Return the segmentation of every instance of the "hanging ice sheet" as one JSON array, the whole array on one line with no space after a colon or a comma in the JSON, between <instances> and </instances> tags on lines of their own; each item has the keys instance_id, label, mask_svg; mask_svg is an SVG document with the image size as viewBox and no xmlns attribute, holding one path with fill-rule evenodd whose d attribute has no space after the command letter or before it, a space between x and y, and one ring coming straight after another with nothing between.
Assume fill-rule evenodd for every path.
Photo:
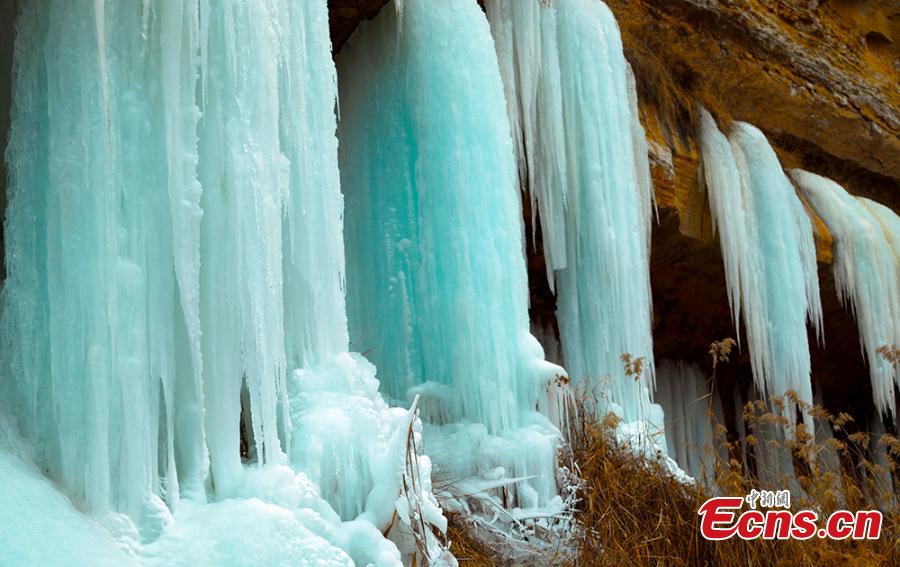
<instances>
[{"instance_id":1,"label":"hanging ice sheet","mask_svg":"<svg viewBox=\"0 0 900 567\"><path fill-rule=\"evenodd\" d=\"M485 3L498 55L518 162L519 182L533 201L532 211L539 215L550 284L556 291L564 363L573 379L601 396L604 408L616 410L629 420L649 422L654 430L662 430L662 412L649 401L654 378L649 271L649 244L652 191L644 132L638 119L636 96L615 18L603 2L583 0L489 0ZM627 353L647 360L645 371L638 382L625 375L620 356Z\"/></svg>"},{"instance_id":2,"label":"hanging ice sheet","mask_svg":"<svg viewBox=\"0 0 900 567\"><path fill-rule=\"evenodd\" d=\"M821 339L822 317L815 250L811 222L805 209L762 132L749 124L735 123L728 139L722 134L709 114L704 110L701 115L700 136L704 178L709 192L715 228L718 232L726 269L726 278L735 326L739 328L739 315L743 319L755 382L764 396L782 396L793 390L804 403L812 404L809 347L806 324L808 319ZM790 404L785 404L785 416L791 424L796 418Z\"/></svg>"},{"instance_id":3,"label":"hanging ice sheet","mask_svg":"<svg viewBox=\"0 0 900 567\"><path fill-rule=\"evenodd\" d=\"M558 432L535 408L545 403L563 369L543 361L543 350L529 333L527 283L521 236L521 206L515 183L515 166L500 78L487 23L475 0L408 0L387 6L374 21L357 31L340 53L338 67L340 90L340 165L347 206L345 226L348 258L348 302L352 345L376 363L388 394L407 403L419 394L424 415L434 427L426 431L426 447L444 475L466 478L500 466L501 476L536 476L512 492L521 507L542 505L555 497L555 454Z\"/></svg>"},{"instance_id":4,"label":"hanging ice sheet","mask_svg":"<svg viewBox=\"0 0 900 567\"><path fill-rule=\"evenodd\" d=\"M832 267L839 300L855 314L871 378L874 405L885 416L896 415L895 385L900 387L900 370L877 352L881 347L897 345L900 340L900 288L898 284L897 261L886 232L878 216L861 200L854 198L832 180L801 170L793 170L789 173L832 233L834 245L834 260ZM888 218L897 223L897 215L886 209Z\"/></svg>"}]
</instances>

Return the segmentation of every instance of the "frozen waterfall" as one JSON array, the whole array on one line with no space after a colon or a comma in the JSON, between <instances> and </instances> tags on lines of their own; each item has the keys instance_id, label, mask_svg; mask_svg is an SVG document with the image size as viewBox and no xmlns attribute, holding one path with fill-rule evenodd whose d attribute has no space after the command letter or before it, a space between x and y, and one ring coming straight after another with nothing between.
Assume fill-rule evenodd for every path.
<instances>
[{"instance_id":1,"label":"frozen waterfall","mask_svg":"<svg viewBox=\"0 0 900 567\"><path fill-rule=\"evenodd\" d=\"M723 423L724 417L721 399L711 379L695 364L678 361L661 360L658 369L658 382L656 399L665 411L666 419L666 438L669 456L674 459L683 470L697 480L714 481L716 459L727 457L722 447L716 447L716 427Z\"/></svg>"},{"instance_id":2,"label":"frozen waterfall","mask_svg":"<svg viewBox=\"0 0 900 567\"><path fill-rule=\"evenodd\" d=\"M742 315L755 383L764 396L785 396L789 390L795 392L801 402L812 404L811 366L807 333L807 320L822 337L822 313L819 291L816 255L811 222L807 212L762 132L749 124L735 123L728 139L721 133L710 114L703 110L701 114L700 135L703 175L709 194L714 226L718 233L726 270L726 279L735 327L739 329ZM797 419L790 404L786 404L785 416L791 424Z\"/></svg>"},{"instance_id":3,"label":"frozen waterfall","mask_svg":"<svg viewBox=\"0 0 900 567\"><path fill-rule=\"evenodd\" d=\"M543 506L556 498L555 465L559 433L550 421L564 370L545 361L540 344L529 334L527 275L522 251L521 214L514 160L500 77L487 22L475 0L449 0L438 3L404 0L359 29L339 55L341 176L347 203L345 225L348 259L348 303L352 345L377 364L387 394L407 404L420 395L423 416L430 423L425 432L426 451L435 460L437 473L444 478L492 480L533 477L510 490L519 508Z\"/></svg>"},{"instance_id":4,"label":"frozen waterfall","mask_svg":"<svg viewBox=\"0 0 900 567\"><path fill-rule=\"evenodd\" d=\"M895 386L900 387L900 370L877 352L880 348L897 344L900 340L900 284L898 280L898 259L890 243L890 226L899 224L897 215L880 205L868 206L864 200L853 197L837 184L829 179L801 170L791 170L791 176L830 230L834 241L834 261L832 266L839 300L854 313L858 322L861 340L870 374L875 407L885 416L896 415ZM882 224L879 212L886 222Z\"/></svg>"},{"instance_id":5,"label":"frozen waterfall","mask_svg":"<svg viewBox=\"0 0 900 567\"><path fill-rule=\"evenodd\" d=\"M652 191L644 132L638 119L636 95L614 16L603 2L582 0L487 0L486 7L498 55L518 162L518 182L533 201L532 211L539 215L550 284L557 294L563 362L576 384L598 397L603 410L615 410L628 421L649 423L652 429L662 431L662 413L649 399L655 379L651 321L652 312L649 276L649 244ZM626 375L620 357L625 354L645 359L645 368L638 380Z\"/></svg>"},{"instance_id":6,"label":"frozen waterfall","mask_svg":"<svg viewBox=\"0 0 900 567\"><path fill-rule=\"evenodd\" d=\"M408 457L421 426L404 409L390 409L380 397L374 367L349 350L344 297L343 205L337 163L335 70L331 57L326 2L125 2L44 0L22 4L17 24L13 123L6 159L13 165L5 231L8 277L3 294L3 408L16 419L34 460L80 506L102 519L133 558L170 565L174 556L195 565L248 562L395 565L415 549L383 537L395 522L444 522L430 492L429 459ZM414 489L403 491L403 474L422 476Z\"/></svg>"},{"instance_id":7,"label":"frozen waterfall","mask_svg":"<svg viewBox=\"0 0 900 567\"><path fill-rule=\"evenodd\" d=\"M683 131L690 97L710 94L678 62L696 51L660 55L651 41L629 66L613 10L625 5L594 0L18 0L16 6L10 131L4 157L10 178L2 237L6 274L0 299L0 565L456 566L449 538L469 528L513 563L572 555L588 529L584 503L612 502L589 466L607 466L620 451L653 461L648 474L670 474L676 482L713 481L715 465L739 463L760 484L799 487L805 464L790 446L799 416L794 405L771 402L794 391L802 404L829 403L840 417L860 412L860 432L887 441L897 425L875 419L857 385L829 382L828 367L853 369L842 350L812 350L817 367L826 367L814 400L810 340L825 341L813 226L822 219L834 236L834 279L842 303L856 318L878 417L896 419L900 371L882 354L900 341L900 216L805 170L785 172L762 130L738 121L723 132L711 114L701 109L695 137ZM700 366L709 340L732 324L748 357L736 356L715 384ZM727 296L714 293L721 270L716 245L686 230L706 191L724 266ZM842 442L845 434L804 416L816 439ZM647 28L622 18L629 54ZM653 264L659 318L654 329L650 235L658 238ZM853 464L833 450L821 459L837 472ZM810 164L815 140L804 140L796 160ZM784 418L753 420L751 413L775 410ZM654 176L663 213L655 226ZM647 133L657 159L651 177ZM891 464L885 447L872 458Z\"/></svg>"}]
</instances>

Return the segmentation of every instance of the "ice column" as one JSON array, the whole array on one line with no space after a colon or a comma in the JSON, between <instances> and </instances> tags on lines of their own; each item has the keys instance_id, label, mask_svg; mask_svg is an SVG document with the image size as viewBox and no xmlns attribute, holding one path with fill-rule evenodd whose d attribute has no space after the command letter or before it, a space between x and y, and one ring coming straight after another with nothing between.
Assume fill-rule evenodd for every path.
<instances>
[{"instance_id":1,"label":"ice column","mask_svg":"<svg viewBox=\"0 0 900 567\"><path fill-rule=\"evenodd\" d=\"M509 475L537 474L533 461L541 461L539 501L555 495L553 464L555 429L534 409L545 400L553 379L564 374L562 369L543 361L543 350L529 332L527 284L521 233L521 206L515 182L516 171L502 87L487 23L475 0L408 1L385 8L373 22L359 29L339 55L340 107L340 166L347 207L345 225L348 260L348 304L352 345L376 363L387 393L406 402L420 394L423 414L435 426L461 422L481 424L477 436L505 434L515 448L502 454L485 451L486 458L509 458L501 464ZM527 424L543 433L538 443L508 433ZM480 451L477 444L456 446L447 458L465 459Z\"/></svg>"},{"instance_id":2,"label":"ice column","mask_svg":"<svg viewBox=\"0 0 900 567\"><path fill-rule=\"evenodd\" d=\"M649 402L654 378L649 271L649 243L652 192L644 133L637 116L637 101L615 18L603 2L583 0L487 0L486 7L500 65L518 162L518 182L533 200L532 210L539 214L550 283L556 292L564 363L573 379L595 391L628 420L649 420L662 428L660 410ZM646 370L637 383L624 374L621 354L647 358Z\"/></svg>"},{"instance_id":3,"label":"ice column","mask_svg":"<svg viewBox=\"0 0 900 567\"><path fill-rule=\"evenodd\" d=\"M343 204L337 167L336 78L328 32L326 2L125 2L44 0L23 4L17 24L14 123L6 156L12 173L5 237L9 278L3 292L1 401L33 446L36 460L77 501L93 511L120 510L136 520L159 508L161 496L174 511L180 496L195 502L247 495L247 460L266 467L289 463L309 473L333 507L349 520L365 515L377 533L393 512L406 446L392 441L401 427L404 440L410 419L383 403L371 365L347 353L349 343L344 296ZM251 444L241 454L241 423ZM327 474L346 474L344 489Z\"/></svg>"},{"instance_id":4,"label":"ice column","mask_svg":"<svg viewBox=\"0 0 900 567\"><path fill-rule=\"evenodd\" d=\"M875 407L885 416L896 415L895 384L900 386L900 371L877 352L880 347L897 345L900 340L900 287L898 287L897 260L881 222L874 212L863 201L850 195L836 183L826 178L800 170L793 170L789 173L832 233L834 244L834 261L832 265L837 293L843 305L848 306L857 318L862 345L869 368ZM893 218L896 225L897 216L885 208L887 219Z\"/></svg>"},{"instance_id":5,"label":"ice column","mask_svg":"<svg viewBox=\"0 0 900 567\"><path fill-rule=\"evenodd\" d=\"M8 274L3 300L4 379L14 392L7 403L35 448L38 461L77 500L96 510L113 507L137 516L147 495L159 492L177 500L179 474L202 489L204 453L199 379L190 366L181 374L175 354L176 327L197 326L179 314L187 311L177 296L173 260L174 243L190 236L174 234L169 186L180 204L191 188L177 187L181 174L192 166L179 147L171 150L177 161L169 164L166 152L180 141L166 138L163 109L152 96L162 85L160 42L142 41L143 14L138 4L43 1L23 4L17 27L13 122L6 158L11 165L10 201L5 226ZM189 27L187 12L180 18L153 19L155 37ZM185 296L191 293L190 273L181 272ZM176 420L191 424L191 431L175 430ZM187 216L180 217L189 225L198 221ZM187 44L181 57L191 60ZM182 108L189 115L196 107Z\"/></svg>"},{"instance_id":6,"label":"ice column","mask_svg":"<svg viewBox=\"0 0 900 567\"><path fill-rule=\"evenodd\" d=\"M821 337L822 317L815 250L810 218L762 132L748 124L736 122L728 139L718 130L712 117L704 111L701 116L700 133L703 174L709 192L715 228L718 232L726 269L726 278L735 326L739 327L738 317L742 314L755 382L764 396L783 396L791 389L804 402L812 404L809 347L806 324L808 319ZM785 416L792 424L796 418L790 404L785 404Z\"/></svg>"}]
</instances>

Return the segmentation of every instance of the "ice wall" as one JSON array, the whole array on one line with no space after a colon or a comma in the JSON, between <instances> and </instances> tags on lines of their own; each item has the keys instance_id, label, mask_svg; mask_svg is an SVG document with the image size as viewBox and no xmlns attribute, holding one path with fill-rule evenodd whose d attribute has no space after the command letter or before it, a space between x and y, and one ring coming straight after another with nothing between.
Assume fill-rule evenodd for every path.
<instances>
[{"instance_id":1,"label":"ice wall","mask_svg":"<svg viewBox=\"0 0 900 567\"><path fill-rule=\"evenodd\" d=\"M861 343L869 369L875 407L886 416L896 415L895 385L900 387L900 371L877 352L880 347L897 345L900 340L900 288L898 284L897 257L891 246L889 227L898 224L898 216L888 209L874 204L870 205L850 195L836 183L826 178L800 170L791 170L790 175L832 233L834 245L834 260L832 266L839 300L854 313L858 322ZM886 220L883 226L880 216Z\"/></svg>"},{"instance_id":2,"label":"ice wall","mask_svg":"<svg viewBox=\"0 0 900 567\"><path fill-rule=\"evenodd\" d=\"M2 409L14 415L37 463L77 503L99 517L109 514L138 529L144 559L170 565L173 552L217 564L241 562L221 553L259 551L259 561L397 564L405 552L383 537L395 522L442 522L431 495L427 460L410 447L421 429L406 410L390 409L380 397L372 365L349 353L344 299L342 201L337 167L336 80L328 32L326 2L131 2L42 0L22 4L17 26L12 127L6 157L11 167L10 202L5 223L8 278L2 296ZM415 489L403 490L403 474L426 476ZM344 486L329 477L337 470L347 474ZM395 515L398 496L408 511ZM245 517L244 524L229 523L233 515Z\"/></svg>"},{"instance_id":3,"label":"ice wall","mask_svg":"<svg viewBox=\"0 0 900 567\"><path fill-rule=\"evenodd\" d=\"M822 318L815 250L810 218L762 132L749 124L735 123L728 138L721 133L710 115L705 111L701 112L700 134L703 176L709 193L715 228L718 232L726 269L726 278L735 326L739 329L741 315L746 335L738 338L747 341L755 383L764 397L781 396L793 390L801 401L812 404L811 370L807 326L808 320L821 338ZM797 418L788 403L784 414L791 424Z\"/></svg>"},{"instance_id":4,"label":"ice wall","mask_svg":"<svg viewBox=\"0 0 900 567\"><path fill-rule=\"evenodd\" d=\"M564 363L574 381L597 393L605 408L617 410L627 420L647 420L662 428L660 410L649 401L654 379L649 272L649 242L652 192L644 133L637 116L637 101L615 18L603 2L584 0L488 0L485 4L495 42L518 161L518 182L533 201L532 211L539 215L550 284L557 294L559 322ZM646 358L645 370L638 381L625 375L620 355Z\"/></svg>"},{"instance_id":5,"label":"ice wall","mask_svg":"<svg viewBox=\"0 0 900 567\"><path fill-rule=\"evenodd\" d=\"M678 361L662 360L658 366L656 400L662 407L666 416L665 435L668 446L668 455L675 460L682 469L697 480L714 481L716 457L726 454L716 452L715 426L723 423L724 417L721 399L711 379L695 364Z\"/></svg>"},{"instance_id":6,"label":"ice wall","mask_svg":"<svg viewBox=\"0 0 900 567\"><path fill-rule=\"evenodd\" d=\"M407 403L419 394L424 417L433 425L426 430L426 447L444 476L465 477L492 470L505 477L536 477L512 492L521 507L542 505L555 496L555 451L559 432L535 408L547 406L548 394L556 391L564 370L544 361L542 349L529 333L527 284L521 232L521 206L515 182L515 165L500 77L487 22L475 0L409 0L386 7L374 21L359 29L337 59L340 88L340 166L347 207L345 225L348 260L348 304L352 345L376 364L388 394Z\"/></svg>"}]
</instances>

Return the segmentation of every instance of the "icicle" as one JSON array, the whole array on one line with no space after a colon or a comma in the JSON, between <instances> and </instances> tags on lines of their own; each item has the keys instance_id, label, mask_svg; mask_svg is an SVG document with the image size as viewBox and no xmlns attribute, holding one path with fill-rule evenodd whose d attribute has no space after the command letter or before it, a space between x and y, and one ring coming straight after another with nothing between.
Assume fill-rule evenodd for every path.
<instances>
[{"instance_id":1,"label":"icicle","mask_svg":"<svg viewBox=\"0 0 900 567\"><path fill-rule=\"evenodd\" d=\"M760 259L756 256L749 256L745 254L751 245L748 221L740 177L731 145L725 135L720 132L713 118L704 108L700 110L700 139L703 173L708 190L712 217L713 232L717 233L725 265L728 296L732 312L732 320L740 343L740 321L742 298L749 298L752 291L750 285L754 273L759 273L760 268L754 265Z\"/></svg>"},{"instance_id":2,"label":"icicle","mask_svg":"<svg viewBox=\"0 0 900 567\"><path fill-rule=\"evenodd\" d=\"M197 177L198 154L196 136L200 113L195 101L196 84L198 79L199 14L197 5L165 2L160 5L160 47L165 121L165 144L170 213L172 218L172 236L174 271L176 276L178 309L186 335L187 355L179 360L184 381L176 392L172 383L162 384L166 407L167 427L168 491L173 502L179 494L178 478L174 460L174 420L176 416L183 425L184 434L179 435L178 444L182 462L181 473L187 483L185 489L195 495L203 490L207 465L204 426L202 413L203 401L202 383L203 371L200 311L200 267L201 187Z\"/></svg>"},{"instance_id":3,"label":"icicle","mask_svg":"<svg viewBox=\"0 0 900 567\"><path fill-rule=\"evenodd\" d=\"M850 308L857 318L861 341L869 368L875 407L885 416L896 415L895 384L900 387L900 371L878 353L880 347L897 345L900 340L900 298L895 257L880 221L864 203L854 198L833 181L805 171L791 170L791 176L830 230L834 241L834 261L832 266L837 292L842 304Z\"/></svg>"},{"instance_id":4,"label":"icicle","mask_svg":"<svg viewBox=\"0 0 900 567\"><path fill-rule=\"evenodd\" d=\"M650 253L652 226L652 220L655 210L655 195L650 167L649 150L646 134L640 119L636 81L633 71L630 65L626 61L626 66L631 117L632 131L632 138L634 146L635 175L638 193L641 205L642 223L646 230L645 236L648 258Z\"/></svg>"},{"instance_id":5,"label":"icicle","mask_svg":"<svg viewBox=\"0 0 900 567\"><path fill-rule=\"evenodd\" d=\"M654 378L649 275L649 242L652 193L646 143L637 115L637 100L614 17L604 3L581 0L557 0L551 3L534 0L487 0L486 6L506 91L509 115L519 163L520 182L528 191L540 212L550 282L558 292L558 314L565 365L575 381L598 393L608 408L618 410L628 420L649 419L659 408L651 408L650 397ZM647 361L639 381L625 375L620 358L624 353Z\"/></svg>"},{"instance_id":6,"label":"icicle","mask_svg":"<svg viewBox=\"0 0 900 567\"><path fill-rule=\"evenodd\" d=\"M435 4L420 0L405 0L402 21L394 10L383 10L372 23L357 31L337 60L341 94L340 150L342 183L347 203L348 300L352 343L375 363L391 397L410 401L420 395L422 411L436 425L424 431L430 454L445 473L457 464L465 477L501 466L508 477L535 475L535 481L520 485L522 506L544 505L555 496L555 449L559 433L534 409L554 378L564 374L561 368L543 361L543 350L529 333L527 283L522 251L521 214L508 121L488 25L474 0L452 0ZM468 445L444 452L440 447L457 431ZM489 443L503 444L505 450L489 451Z\"/></svg>"},{"instance_id":7,"label":"icicle","mask_svg":"<svg viewBox=\"0 0 900 567\"><path fill-rule=\"evenodd\" d=\"M14 164L6 229L9 274L4 300L5 367L23 398L15 405L23 430L38 447L41 464L89 509L100 511L113 507L137 517L150 491L156 490L159 384L174 380L171 347L173 280L170 270L155 269L171 262L170 232L164 188L162 144L146 117L151 111L139 94L145 87L140 81L124 82L125 74L140 68L141 6L103 5L103 15L68 3L36 3L24 11L17 24L14 125L7 157ZM106 26L101 53L97 48L97 18L122 25ZM119 45L115 59L101 56L107 45ZM35 403L48 407L32 415L26 408ZM119 44L123 36L137 39L130 44ZM29 402L28 392L41 395Z\"/></svg>"},{"instance_id":8,"label":"icicle","mask_svg":"<svg viewBox=\"0 0 900 567\"><path fill-rule=\"evenodd\" d=\"M108 66L106 52L105 7L104 0L93 0L93 6L99 65L102 98L103 100L103 113L106 138L110 153L112 150L112 142L110 128L110 115Z\"/></svg>"},{"instance_id":9,"label":"icicle","mask_svg":"<svg viewBox=\"0 0 900 567\"><path fill-rule=\"evenodd\" d=\"M763 134L748 124L736 123L727 143L710 116L704 112L701 117L700 132L704 174L726 265L726 277L735 325L742 312L755 382L765 397L786 395L789 390L795 392L801 402L812 404L809 348L806 327L807 318L821 338L822 313L811 221ZM785 404L784 415L792 425L797 417L791 404ZM804 416L808 426L812 427L811 418Z\"/></svg>"},{"instance_id":10,"label":"icicle","mask_svg":"<svg viewBox=\"0 0 900 567\"><path fill-rule=\"evenodd\" d=\"M560 78L555 13L540 2L527 0L523 2L486 2L485 7L493 36L503 82L515 152L518 160L519 185L530 196L533 227L540 213L544 252L551 291L556 289L555 271L566 267L565 212L567 177L565 154L565 136L561 98L558 94Z\"/></svg>"},{"instance_id":11,"label":"icicle","mask_svg":"<svg viewBox=\"0 0 900 567\"><path fill-rule=\"evenodd\" d=\"M207 435L213 476L218 488L226 493L239 479L240 464L238 420L242 380L246 380L251 406L253 433L260 462L279 461L281 449L276 430L277 392L284 390L286 376L282 260L282 210L287 189L289 164L280 147L279 100L279 40L270 6L229 2L211 16L209 26L207 101L199 126L200 182L204 188L202 203L204 215L200 246L209 252L202 261L201 284L205 397L209 397L206 414Z\"/></svg>"}]
</instances>

